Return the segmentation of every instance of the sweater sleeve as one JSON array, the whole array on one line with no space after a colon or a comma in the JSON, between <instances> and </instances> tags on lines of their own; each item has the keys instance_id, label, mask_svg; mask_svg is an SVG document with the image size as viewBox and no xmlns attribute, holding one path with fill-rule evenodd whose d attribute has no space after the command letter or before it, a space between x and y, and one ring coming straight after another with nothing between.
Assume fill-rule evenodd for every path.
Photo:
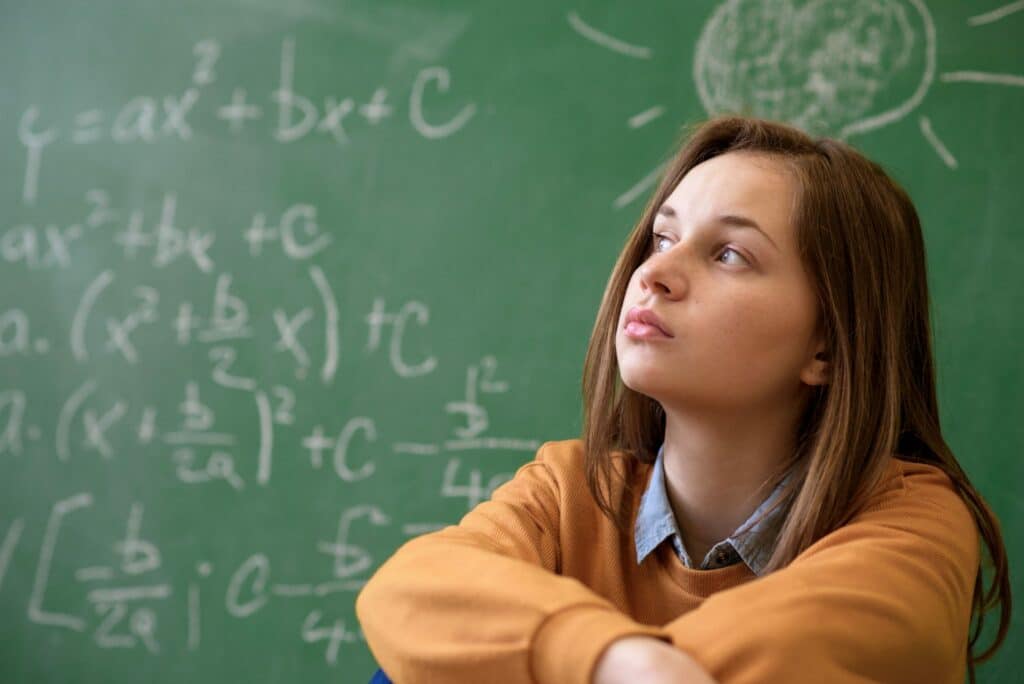
<instances>
[{"instance_id":1,"label":"sweater sleeve","mask_svg":"<svg viewBox=\"0 0 1024 684\"><path fill-rule=\"evenodd\" d=\"M955 492L940 485L912 495L906 491L819 540L785 568L750 583L712 595L700 607L665 625L676 646L693 656L721 684L751 684L774 681L815 681L849 684L876 681L896 683L963 682L973 586L979 560L979 536L971 512Z\"/></svg>"},{"instance_id":2,"label":"sweater sleeve","mask_svg":"<svg viewBox=\"0 0 1024 684\"><path fill-rule=\"evenodd\" d=\"M405 542L373 575L357 597L356 612L371 651L390 678L402 684L422 682L479 682L589 684L601 653L613 641L625 635L650 635L669 641L665 630L636 622L576 579L559 575L559 485L545 459L550 443L541 446L534 461L520 467L513 478L494 491L492 497L465 515L459 524Z\"/></svg>"}]
</instances>

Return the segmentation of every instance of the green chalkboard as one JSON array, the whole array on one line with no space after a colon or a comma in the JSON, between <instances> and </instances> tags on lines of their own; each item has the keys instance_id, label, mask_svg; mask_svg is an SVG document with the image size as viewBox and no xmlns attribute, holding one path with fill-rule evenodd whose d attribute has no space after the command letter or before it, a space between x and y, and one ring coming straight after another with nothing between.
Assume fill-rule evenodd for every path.
<instances>
[{"instance_id":1,"label":"green chalkboard","mask_svg":"<svg viewBox=\"0 0 1024 684\"><path fill-rule=\"evenodd\" d=\"M1013 568L1024 560L1022 326L1024 103L1024 13L1002 2L755 2L522 2L263 0L38 2L0 5L0 656L3 682L367 681L374 667L353 612L354 596L373 570L407 538L458 520L548 440L575 437L580 429L579 377L590 326L613 261L684 125L724 109L743 108L850 140L907 186L923 215L932 285L942 413L949 442L1002 521ZM1024 642L1018 629L997 659L980 669L982 682L1005 682L1021 671Z\"/></svg>"}]
</instances>

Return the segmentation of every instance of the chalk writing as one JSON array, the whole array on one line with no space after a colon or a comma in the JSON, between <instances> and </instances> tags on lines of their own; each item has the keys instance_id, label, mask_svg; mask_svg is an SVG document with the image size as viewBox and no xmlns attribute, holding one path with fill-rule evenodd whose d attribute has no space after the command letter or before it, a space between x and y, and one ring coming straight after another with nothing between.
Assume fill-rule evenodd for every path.
<instances>
[{"instance_id":1,"label":"chalk writing","mask_svg":"<svg viewBox=\"0 0 1024 684\"><path fill-rule=\"evenodd\" d=\"M403 294L385 279L357 287L347 209L299 183L212 211L209 194L229 194L244 178L183 181L173 173L133 166L132 155L178 154L186 167L224 141L303 153L322 149L342 167L366 146L405 133L436 154L478 123L482 109L457 71L431 57L396 77L393 68L316 90L309 76L323 68L316 50L289 34L265 44L272 68L254 81L238 80L236 42L209 35L179 48L175 83L134 83L124 96L54 105L52 100L23 101L7 124L18 149L15 196L21 213L0 226L0 266L38 292L4 291L0 307L0 467L22 469L30 497L12 496L12 506L28 507L0 520L0 592L24 586L23 619L28 629L59 633L68 646L128 652L141 658L194 657L222 648L231 635L207 625L244 621L279 622L324 668L345 667L346 657L365 647L350 604L384 556L379 548L452 524L451 498L472 507L512 476L490 460L500 451L527 459L538 440L495 433L501 412L491 402L511 392L517 370L476 345L449 358L435 336L436 306L416 281ZM424 471L401 486L418 489L421 501L400 513L364 494L395 479L395 467L408 461ZM102 172L68 181L61 176L67 158L85 158L125 169L131 183ZM430 428L411 428L390 397L407 391ZM58 177L71 191L57 202ZM360 404L363 394L386 401Z\"/></svg>"}]
</instances>

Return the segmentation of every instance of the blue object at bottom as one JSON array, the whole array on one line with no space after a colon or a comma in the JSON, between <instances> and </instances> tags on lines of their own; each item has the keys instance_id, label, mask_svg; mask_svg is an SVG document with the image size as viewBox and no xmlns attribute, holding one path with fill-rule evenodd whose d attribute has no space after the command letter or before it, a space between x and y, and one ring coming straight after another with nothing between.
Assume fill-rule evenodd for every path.
<instances>
[{"instance_id":1,"label":"blue object at bottom","mask_svg":"<svg viewBox=\"0 0 1024 684\"><path fill-rule=\"evenodd\" d=\"M378 669L374 674L369 684L393 684L392 680L389 679L382 669Z\"/></svg>"}]
</instances>

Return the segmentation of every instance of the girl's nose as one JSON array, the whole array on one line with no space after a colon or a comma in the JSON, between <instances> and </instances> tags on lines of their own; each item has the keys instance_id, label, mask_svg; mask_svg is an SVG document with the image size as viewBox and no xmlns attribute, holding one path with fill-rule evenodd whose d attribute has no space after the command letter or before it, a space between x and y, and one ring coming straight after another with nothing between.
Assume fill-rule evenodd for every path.
<instances>
[{"instance_id":1,"label":"girl's nose","mask_svg":"<svg viewBox=\"0 0 1024 684\"><path fill-rule=\"evenodd\" d=\"M685 277L678 263L673 263L663 254L654 254L638 268L639 282L643 292L652 291L664 297L676 299L682 296L686 285Z\"/></svg>"}]
</instances>

